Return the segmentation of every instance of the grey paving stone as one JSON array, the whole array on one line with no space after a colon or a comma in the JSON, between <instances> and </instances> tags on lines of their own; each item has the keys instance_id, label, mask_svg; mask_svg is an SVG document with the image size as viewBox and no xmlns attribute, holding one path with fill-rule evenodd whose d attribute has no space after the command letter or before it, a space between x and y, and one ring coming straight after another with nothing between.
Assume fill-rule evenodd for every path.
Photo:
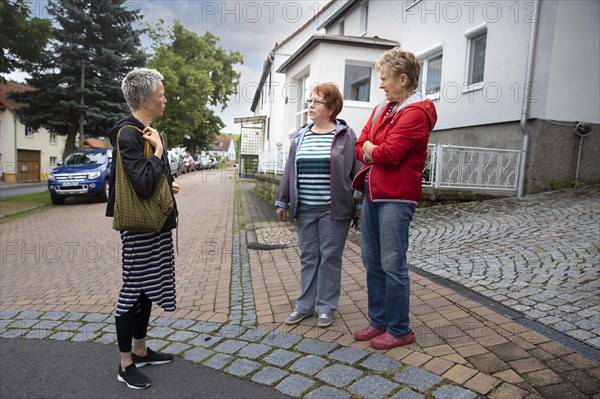
<instances>
[{"instance_id":1,"label":"grey paving stone","mask_svg":"<svg viewBox=\"0 0 600 399\"><path fill-rule=\"evenodd\" d=\"M150 336L154 338L164 338L173 333L174 332L173 328L160 326L161 327L155 327L149 330L148 332L148 336Z\"/></svg>"},{"instance_id":2,"label":"grey paving stone","mask_svg":"<svg viewBox=\"0 0 600 399\"><path fill-rule=\"evenodd\" d=\"M476 393L460 387L451 385L443 385L435 390L432 394L435 399L474 399L478 397Z\"/></svg>"},{"instance_id":3,"label":"grey paving stone","mask_svg":"<svg viewBox=\"0 0 600 399\"><path fill-rule=\"evenodd\" d=\"M295 344L302 339L301 337L296 335L274 331L267 334L261 343L278 347L285 349L291 348Z\"/></svg>"},{"instance_id":4,"label":"grey paving stone","mask_svg":"<svg viewBox=\"0 0 600 399\"><path fill-rule=\"evenodd\" d=\"M274 367L267 366L255 374L251 379L252 381L263 384L267 385L271 385L280 380L289 374L289 373L281 369Z\"/></svg>"},{"instance_id":5,"label":"grey paving stone","mask_svg":"<svg viewBox=\"0 0 600 399\"><path fill-rule=\"evenodd\" d=\"M397 381L406 384L423 392L431 388L435 385L442 381L442 377L429 372L418 368L413 366L408 366L402 370L397 373L393 378Z\"/></svg>"},{"instance_id":6,"label":"grey paving stone","mask_svg":"<svg viewBox=\"0 0 600 399\"><path fill-rule=\"evenodd\" d=\"M209 347L221 341L223 339L220 337L218 337L202 333L200 335L193 339L188 342L190 344L195 346L208 347Z\"/></svg>"},{"instance_id":7,"label":"grey paving stone","mask_svg":"<svg viewBox=\"0 0 600 399\"><path fill-rule=\"evenodd\" d=\"M71 339L72 341L79 342L84 342L93 340L101 334L97 332L82 332L75 334Z\"/></svg>"},{"instance_id":8,"label":"grey paving stone","mask_svg":"<svg viewBox=\"0 0 600 399\"><path fill-rule=\"evenodd\" d=\"M109 319L113 319L109 321L114 321L113 316L108 314L96 313L90 313L88 314L87 315L83 317L82 321L96 323L108 321Z\"/></svg>"},{"instance_id":9,"label":"grey paving stone","mask_svg":"<svg viewBox=\"0 0 600 399\"><path fill-rule=\"evenodd\" d=\"M74 332L79 331L83 324L81 322L71 321L66 321L59 325L59 326L55 327L56 330L65 331L70 331Z\"/></svg>"},{"instance_id":10,"label":"grey paving stone","mask_svg":"<svg viewBox=\"0 0 600 399\"><path fill-rule=\"evenodd\" d=\"M1 334L0 333L0 338L16 338L26 333L26 331L21 329L9 329L7 330Z\"/></svg>"},{"instance_id":11,"label":"grey paving stone","mask_svg":"<svg viewBox=\"0 0 600 399\"><path fill-rule=\"evenodd\" d=\"M328 353L335 349L338 345L336 343L319 341L314 339L304 338L297 344L294 349L307 353L315 355L323 355Z\"/></svg>"},{"instance_id":12,"label":"grey paving stone","mask_svg":"<svg viewBox=\"0 0 600 399\"><path fill-rule=\"evenodd\" d=\"M116 343L117 339L117 337L115 333L105 333L96 339L95 342L97 342L105 344L109 344Z\"/></svg>"},{"instance_id":13,"label":"grey paving stone","mask_svg":"<svg viewBox=\"0 0 600 399\"><path fill-rule=\"evenodd\" d=\"M226 340L221 343L215 347L214 346L214 351L229 354L233 354L245 346L249 343L245 341L233 340Z\"/></svg>"},{"instance_id":14,"label":"grey paving stone","mask_svg":"<svg viewBox=\"0 0 600 399\"><path fill-rule=\"evenodd\" d=\"M291 365L289 369L292 371L294 371L309 375L314 375L325 367L330 363L322 357L311 355L298 359L295 363Z\"/></svg>"},{"instance_id":15,"label":"grey paving stone","mask_svg":"<svg viewBox=\"0 0 600 399\"><path fill-rule=\"evenodd\" d=\"M156 351L160 351L168 345L170 344L170 342L165 340L155 339L148 339L146 343L147 346Z\"/></svg>"},{"instance_id":16,"label":"grey paving stone","mask_svg":"<svg viewBox=\"0 0 600 399\"><path fill-rule=\"evenodd\" d=\"M180 342L174 342L169 345L163 349L162 348L162 352L174 354L179 354L191 348L191 346Z\"/></svg>"},{"instance_id":17,"label":"grey paving stone","mask_svg":"<svg viewBox=\"0 0 600 399\"><path fill-rule=\"evenodd\" d=\"M63 318L63 320L68 321L79 321L83 319L86 315L85 313L77 312L68 312Z\"/></svg>"},{"instance_id":18,"label":"grey paving stone","mask_svg":"<svg viewBox=\"0 0 600 399\"><path fill-rule=\"evenodd\" d=\"M0 311L0 320L4 320L11 319L18 315L19 311Z\"/></svg>"},{"instance_id":19,"label":"grey paving stone","mask_svg":"<svg viewBox=\"0 0 600 399\"><path fill-rule=\"evenodd\" d=\"M219 329L222 325L219 323L205 322L203 321L189 327L187 328L190 330L204 334L208 334Z\"/></svg>"},{"instance_id":20,"label":"grey paving stone","mask_svg":"<svg viewBox=\"0 0 600 399\"><path fill-rule=\"evenodd\" d=\"M240 339L252 342L257 342L261 340L267 333L267 332L260 329L253 328L255 329L250 329L246 330L246 332L238 337Z\"/></svg>"},{"instance_id":21,"label":"grey paving stone","mask_svg":"<svg viewBox=\"0 0 600 399\"><path fill-rule=\"evenodd\" d=\"M261 356L273 348L262 344L251 343L241 349L238 353L238 355L248 358L255 359Z\"/></svg>"},{"instance_id":22,"label":"grey paving stone","mask_svg":"<svg viewBox=\"0 0 600 399\"><path fill-rule=\"evenodd\" d=\"M159 327L168 327L170 326L177 321L177 319L172 317L158 317L154 319L153 319L151 323L150 323L154 328L154 326Z\"/></svg>"},{"instance_id":23,"label":"grey paving stone","mask_svg":"<svg viewBox=\"0 0 600 399\"><path fill-rule=\"evenodd\" d=\"M34 311L23 311L14 316L14 318L19 319L36 319L40 317L43 313L44 312Z\"/></svg>"},{"instance_id":24,"label":"grey paving stone","mask_svg":"<svg viewBox=\"0 0 600 399\"><path fill-rule=\"evenodd\" d=\"M234 356L218 353L214 355L214 356L207 360L205 360L203 364L209 367L216 369L222 369L227 365L232 362L235 358Z\"/></svg>"},{"instance_id":25,"label":"grey paving stone","mask_svg":"<svg viewBox=\"0 0 600 399\"><path fill-rule=\"evenodd\" d=\"M291 362L300 356L300 354L282 349L278 349L266 356L263 360L268 363L278 366L282 367Z\"/></svg>"},{"instance_id":26,"label":"grey paving stone","mask_svg":"<svg viewBox=\"0 0 600 399\"><path fill-rule=\"evenodd\" d=\"M183 357L187 360L189 360L193 362L198 363L202 361L213 354L214 352L210 350L198 347L184 352Z\"/></svg>"},{"instance_id":27,"label":"grey paving stone","mask_svg":"<svg viewBox=\"0 0 600 399\"><path fill-rule=\"evenodd\" d=\"M343 347L331 353L327 356L331 359L351 364L356 362L371 353L371 352L365 350L348 347Z\"/></svg>"},{"instance_id":28,"label":"grey paving stone","mask_svg":"<svg viewBox=\"0 0 600 399\"><path fill-rule=\"evenodd\" d=\"M260 367L260 363L255 362L247 359L236 359L225 371L231 374L238 376L245 376L250 374Z\"/></svg>"},{"instance_id":29,"label":"grey paving stone","mask_svg":"<svg viewBox=\"0 0 600 399\"><path fill-rule=\"evenodd\" d=\"M368 375L349 386L348 390L365 399L382 399L399 386L399 385L388 380L380 376L374 375Z\"/></svg>"},{"instance_id":30,"label":"grey paving stone","mask_svg":"<svg viewBox=\"0 0 600 399\"><path fill-rule=\"evenodd\" d=\"M10 328L25 329L29 329L33 326L40 323L41 321L37 319L24 319L20 320L14 320L10 326Z\"/></svg>"},{"instance_id":31,"label":"grey paving stone","mask_svg":"<svg viewBox=\"0 0 600 399\"><path fill-rule=\"evenodd\" d=\"M224 325L218 332L216 335L221 337L227 339L235 338L245 333L246 332L246 328L238 325L234 325L228 324L229 325Z\"/></svg>"},{"instance_id":32,"label":"grey paving stone","mask_svg":"<svg viewBox=\"0 0 600 399\"><path fill-rule=\"evenodd\" d=\"M335 364L329 367L328 367L315 376L317 378L327 383L341 388L347 385L356 379L364 374L363 372L354 368L347 366L339 364Z\"/></svg>"},{"instance_id":33,"label":"grey paving stone","mask_svg":"<svg viewBox=\"0 0 600 399\"><path fill-rule=\"evenodd\" d=\"M352 396L348 393L340 390L339 389L327 386L322 386L306 394L303 399L348 399Z\"/></svg>"},{"instance_id":34,"label":"grey paving stone","mask_svg":"<svg viewBox=\"0 0 600 399\"><path fill-rule=\"evenodd\" d=\"M412 390L408 388L404 388L389 399L424 399L425 397L421 394L417 393Z\"/></svg>"},{"instance_id":35,"label":"grey paving stone","mask_svg":"<svg viewBox=\"0 0 600 399\"><path fill-rule=\"evenodd\" d=\"M105 327L101 330L105 332L116 333L116 327L114 323L110 324L109 324Z\"/></svg>"},{"instance_id":36,"label":"grey paving stone","mask_svg":"<svg viewBox=\"0 0 600 399\"><path fill-rule=\"evenodd\" d=\"M105 323L89 323L81 326L80 331L83 332L97 332L105 328L108 325Z\"/></svg>"},{"instance_id":37,"label":"grey paving stone","mask_svg":"<svg viewBox=\"0 0 600 399\"><path fill-rule=\"evenodd\" d=\"M290 375L278 384L275 388L281 392L288 395L295 397L299 396L313 386L315 383L309 379L298 375Z\"/></svg>"},{"instance_id":38,"label":"grey paving stone","mask_svg":"<svg viewBox=\"0 0 600 399\"><path fill-rule=\"evenodd\" d=\"M59 331L61 332L57 332L54 334L49 336L48 338L50 339L62 341L66 341L70 339L70 338L74 336L74 334L73 332L63 331Z\"/></svg>"},{"instance_id":39,"label":"grey paving stone","mask_svg":"<svg viewBox=\"0 0 600 399\"><path fill-rule=\"evenodd\" d=\"M184 342L192 338L194 338L199 335L198 334L198 333L187 331L178 331L168 337L169 340L175 342Z\"/></svg>"},{"instance_id":40,"label":"grey paving stone","mask_svg":"<svg viewBox=\"0 0 600 399\"><path fill-rule=\"evenodd\" d=\"M66 316L68 314L65 312L51 311L53 312L46 312L41 318L44 320L59 320Z\"/></svg>"},{"instance_id":41,"label":"grey paving stone","mask_svg":"<svg viewBox=\"0 0 600 399\"><path fill-rule=\"evenodd\" d=\"M401 363L391 358L384 355L378 353L374 353L362 362L361 361L360 365L371 370L389 373L403 365Z\"/></svg>"},{"instance_id":42,"label":"grey paving stone","mask_svg":"<svg viewBox=\"0 0 600 399\"><path fill-rule=\"evenodd\" d=\"M180 319L170 325L172 326L170 327L180 330L185 330L196 323L196 321L187 319Z\"/></svg>"},{"instance_id":43,"label":"grey paving stone","mask_svg":"<svg viewBox=\"0 0 600 399\"><path fill-rule=\"evenodd\" d=\"M24 338L31 339L42 339L47 337L51 334L53 334L53 332L48 330L44 330L34 329L27 332L27 333L24 337Z\"/></svg>"}]
</instances>

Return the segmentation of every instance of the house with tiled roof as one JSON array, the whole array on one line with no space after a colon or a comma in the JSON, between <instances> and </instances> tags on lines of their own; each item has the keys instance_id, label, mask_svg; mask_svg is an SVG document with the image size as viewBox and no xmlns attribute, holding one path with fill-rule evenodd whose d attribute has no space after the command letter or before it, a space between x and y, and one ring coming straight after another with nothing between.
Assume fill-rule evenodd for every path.
<instances>
[{"instance_id":1,"label":"house with tiled roof","mask_svg":"<svg viewBox=\"0 0 600 399\"><path fill-rule=\"evenodd\" d=\"M8 93L29 90L28 86L13 82L0 83L0 163L2 167L0 171L0 180L8 182L36 182L46 180L50 171L57 163L61 161L65 143L65 137L42 128L35 130L21 123L16 116L16 110L25 105L17 103L8 97Z\"/></svg>"},{"instance_id":2,"label":"house with tiled roof","mask_svg":"<svg viewBox=\"0 0 600 399\"><path fill-rule=\"evenodd\" d=\"M219 135L215 137L212 145L207 151L208 155L215 158L223 160L232 161L236 161L236 152L233 137L226 135Z\"/></svg>"}]
</instances>

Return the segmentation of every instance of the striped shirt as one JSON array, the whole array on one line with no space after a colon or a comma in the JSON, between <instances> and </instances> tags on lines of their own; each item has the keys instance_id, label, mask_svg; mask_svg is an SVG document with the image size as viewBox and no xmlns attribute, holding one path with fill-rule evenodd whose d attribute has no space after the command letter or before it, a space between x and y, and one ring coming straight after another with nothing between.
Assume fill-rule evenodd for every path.
<instances>
[{"instance_id":1,"label":"striped shirt","mask_svg":"<svg viewBox=\"0 0 600 399\"><path fill-rule=\"evenodd\" d=\"M319 134L309 131L305 135L296 155L296 161L298 185L298 205L313 207L327 206L331 204L330 172L330 157L332 141L335 134L335 130L324 134Z\"/></svg>"}]
</instances>

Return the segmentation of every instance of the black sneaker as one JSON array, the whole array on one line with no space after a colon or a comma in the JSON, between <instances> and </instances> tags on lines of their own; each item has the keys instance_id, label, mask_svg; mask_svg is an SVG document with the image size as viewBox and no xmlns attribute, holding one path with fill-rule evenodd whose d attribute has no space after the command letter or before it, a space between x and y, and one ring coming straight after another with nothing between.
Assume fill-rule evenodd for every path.
<instances>
[{"instance_id":1,"label":"black sneaker","mask_svg":"<svg viewBox=\"0 0 600 399\"><path fill-rule=\"evenodd\" d=\"M160 365L165 364L171 362L174 358L172 354L156 352L147 347L147 355L142 357L132 353L132 359L135 365L139 368L143 367L149 364L152 365Z\"/></svg>"},{"instance_id":2,"label":"black sneaker","mask_svg":"<svg viewBox=\"0 0 600 399\"><path fill-rule=\"evenodd\" d=\"M151 385L151 381L146 375L139 371L134 363L133 363L125 368L125 371L122 370L121 365L119 365L118 381L123 382L130 388L139 390L147 388Z\"/></svg>"}]
</instances>

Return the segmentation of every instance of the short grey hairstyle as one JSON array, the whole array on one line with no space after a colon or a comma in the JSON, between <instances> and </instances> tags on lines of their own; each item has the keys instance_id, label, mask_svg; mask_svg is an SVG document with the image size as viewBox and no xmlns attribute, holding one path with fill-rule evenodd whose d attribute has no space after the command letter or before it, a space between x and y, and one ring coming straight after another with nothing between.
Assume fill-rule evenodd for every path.
<instances>
[{"instance_id":1,"label":"short grey hairstyle","mask_svg":"<svg viewBox=\"0 0 600 399\"><path fill-rule=\"evenodd\" d=\"M139 110L140 106L140 101L141 97L149 98L156 93L156 82L164 79L163 75L159 72L157 70L145 68L139 68L131 71L124 78L121 85L122 91L126 101L131 111Z\"/></svg>"}]
</instances>

